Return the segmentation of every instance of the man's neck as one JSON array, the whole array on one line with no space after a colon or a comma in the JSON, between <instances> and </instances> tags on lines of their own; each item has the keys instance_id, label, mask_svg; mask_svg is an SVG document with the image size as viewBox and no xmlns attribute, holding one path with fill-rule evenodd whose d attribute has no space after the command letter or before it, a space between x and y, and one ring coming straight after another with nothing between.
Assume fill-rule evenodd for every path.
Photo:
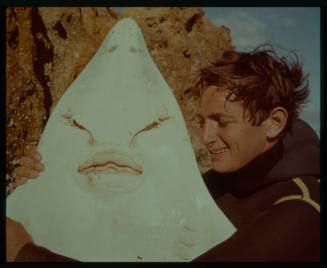
<instances>
[{"instance_id":1,"label":"man's neck","mask_svg":"<svg viewBox=\"0 0 327 268\"><path fill-rule=\"evenodd\" d=\"M282 157L284 152L283 145L282 141L276 141L270 148L246 165L237 171L232 173L227 174L223 174L215 172L215 180L220 180L219 184L225 189L225 191L233 193L233 194L242 196L254 191L259 188L264 187L268 182L265 181L265 177L269 172Z\"/></svg>"}]
</instances>

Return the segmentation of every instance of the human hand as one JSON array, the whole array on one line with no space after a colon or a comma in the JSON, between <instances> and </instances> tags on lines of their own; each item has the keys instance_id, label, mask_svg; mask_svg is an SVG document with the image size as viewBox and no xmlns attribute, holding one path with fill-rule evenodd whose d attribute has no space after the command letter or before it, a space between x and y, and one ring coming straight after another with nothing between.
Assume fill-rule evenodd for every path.
<instances>
[{"instance_id":1,"label":"human hand","mask_svg":"<svg viewBox=\"0 0 327 268\"><path fill-rule=\"evenodd\" d=\"M33 241L31 237L25 229L22 224L16 221L15 221L8 217L6 217L6 258L7 262L13 262L21 249L28 243L33 243Z\"/></svg>"},{"instance_id":2,"label":"human hand","mask_svg":"<svg viewBox=\"0 0 327 268\"><path fill-rule=\"evenodd\" d=\"M33 149L26 149L23 156L18 160L20 166L18 166L13 172L14 176L13 174L15 185L16 187L21 185L27 182L28 179L34 179L38 177L40 172L44 170L44 166L41 162L41 155L37 150Z\"/></svg>"}]
</instances>

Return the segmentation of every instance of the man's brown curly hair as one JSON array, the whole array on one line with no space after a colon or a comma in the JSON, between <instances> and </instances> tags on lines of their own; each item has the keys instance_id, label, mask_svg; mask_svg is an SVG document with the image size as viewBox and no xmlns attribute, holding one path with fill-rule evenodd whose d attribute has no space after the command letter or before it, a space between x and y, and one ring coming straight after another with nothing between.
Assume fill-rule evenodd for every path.
<instances>
[{"instance_id":1,"label":"man's brown curly hair","mask_svg":"<svg viewBox=\"0 0 327 268\"><path fill-rule=\"evenodd\" d=\"M251 123L258 126L268 117L271 110L278 106L284 107L288 112L288 121L285 130L288 129L289 125L297 118L301 107L305 102L309 94L309 85L307 77L303 75L302 66L299 62L296 54L293 51L288 58L284 57L279 58L271 46L264 45L258 47L249 53L230 51L225 52L219 61L206 68L200 70L197 83L197 93L200 95L211 85L231 90L231 94L228 95L227 101L241 101L244 107L249 113Z\"/></svg>"}]
</instances>

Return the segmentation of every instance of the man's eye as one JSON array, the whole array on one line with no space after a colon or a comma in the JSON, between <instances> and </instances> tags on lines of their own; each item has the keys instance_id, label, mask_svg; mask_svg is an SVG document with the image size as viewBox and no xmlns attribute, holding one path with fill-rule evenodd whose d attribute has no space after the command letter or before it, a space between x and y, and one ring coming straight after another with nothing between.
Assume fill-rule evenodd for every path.
<instances>
[{"instance_id":1,"label":"man's eye","mask_svg":"<svg viewBox=\"0 0 327 268\"><path fill-rule=\"evenodd\" d=\"M218 121L219 126L221 127L225 127L231 122L227 121Z\"/></svg>"},{"instance_id":2,"label":"man's eye","mask_svg":"<svg viewBox=\"0 0 327 268\"><path fill-rule=\"evenodd\" d=\"M203 127L204 123L204 120L201 118L197 117L196 116L194 121L197 128Z\"/></svg>"},{"instance_id":3,"label":"man's eye","mask_svg":"<svg viewBox=\"0 0 327 268\"><path fill-rule=\"evenodd\" d=\"M204 126L204 121L199 121L197 124L198 127L201 128Z\"/></svg>"}]
</instances>

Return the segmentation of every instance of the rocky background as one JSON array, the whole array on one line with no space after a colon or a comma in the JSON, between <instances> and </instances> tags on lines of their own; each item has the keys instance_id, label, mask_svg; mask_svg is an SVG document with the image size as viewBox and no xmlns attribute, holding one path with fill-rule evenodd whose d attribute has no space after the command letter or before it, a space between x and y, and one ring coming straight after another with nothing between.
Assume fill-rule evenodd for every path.
<instances>
[{"instance_id":1,"label":"rocky background","mask_svg":"<svg viewBox=\"0 0 327 268\"><path fill-rule=\"evenodd\" d=\"M124 8L120 14L115 8L106 7L96 8L53 8L34 8L7 8L6 13L6 166L7 195L14 189L11 175L15 165L15 160L21 157L26 147L36 147L47 120L58 100L95 53L106 35L113 25L122 17L130 17L136 20L142 31L149 50L158 67L173 91L181 107L188 128L199 167L202 173L210 168L210 159L208 154L197 138L194 118L196 97L192 94L195 83L196 72L201 68L220 57L224 51L233 49L229 29L223 26L219 27L214 26L204 16L202 8L148 8Z\"/></svg>"}]
</instances>

